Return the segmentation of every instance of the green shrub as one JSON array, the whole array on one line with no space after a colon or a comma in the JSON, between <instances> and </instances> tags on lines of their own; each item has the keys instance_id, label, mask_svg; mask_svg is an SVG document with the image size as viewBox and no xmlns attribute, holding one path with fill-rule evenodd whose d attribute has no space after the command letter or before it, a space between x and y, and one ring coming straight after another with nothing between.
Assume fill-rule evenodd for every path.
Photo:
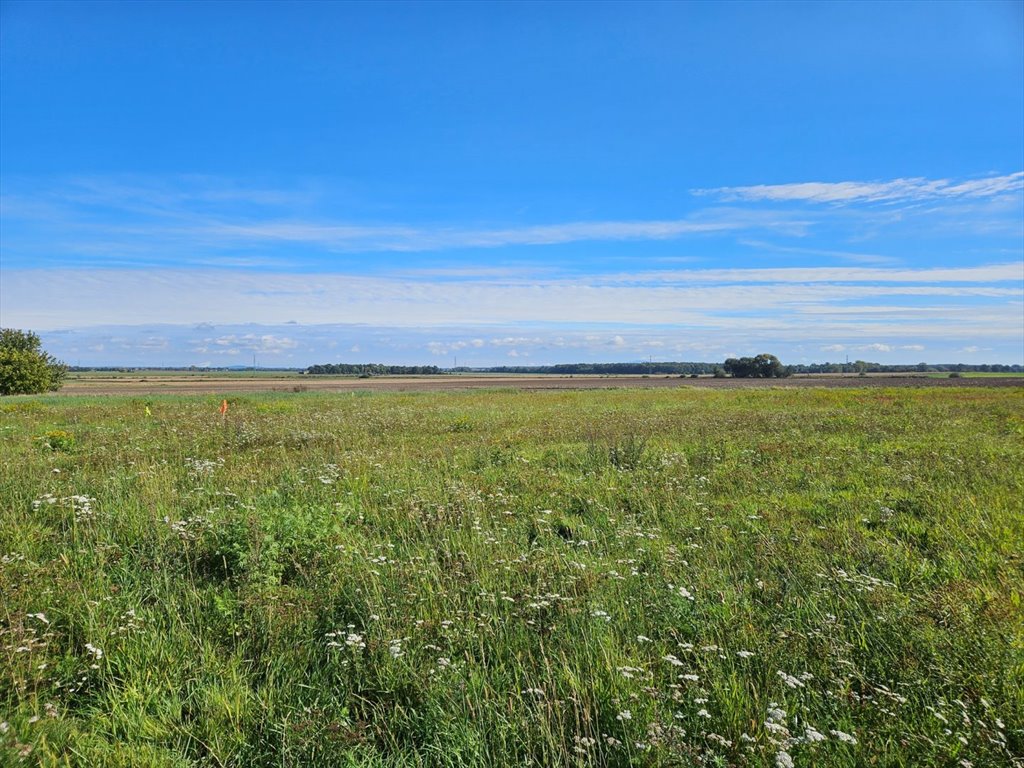
<instances>
[{"instance_id":1,"label":"green shrub","mask_svg":"<svg viewBox=\"0 0 1024 768\"><path fill-rule=\"evenodd\" d=\"M59 389L67 372L66 366L42 350L39 337L35 333L5 328L0 330L0 395L27 394L35 394Z\"/></svg>"}]
</instances>

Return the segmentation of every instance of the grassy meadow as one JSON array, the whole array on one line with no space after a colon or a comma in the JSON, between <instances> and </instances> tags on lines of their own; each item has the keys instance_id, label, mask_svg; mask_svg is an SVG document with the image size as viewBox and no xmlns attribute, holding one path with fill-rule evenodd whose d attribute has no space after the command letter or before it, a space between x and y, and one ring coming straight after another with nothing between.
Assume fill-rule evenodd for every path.
<instances>
[{"instance_id":1,"label":"grassy meadow","mask_svg":"<svg viewBox=\"0 0 1024 768\"><path fill-rule=\"evenodd\" d=\"M765 390L677 390L243 395L232 397L225 424L217 412L221 397L40 397L0 400L0 765L85 766L952 766L1011 766L1024 752L1024 391L1018 388Z\"/></svg>"}]
</instances>

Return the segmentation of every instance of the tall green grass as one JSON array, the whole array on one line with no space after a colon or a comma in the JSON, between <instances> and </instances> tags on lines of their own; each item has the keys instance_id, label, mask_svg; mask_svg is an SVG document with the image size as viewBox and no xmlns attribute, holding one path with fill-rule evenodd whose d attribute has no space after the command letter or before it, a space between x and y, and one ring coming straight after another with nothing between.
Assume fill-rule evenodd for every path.
<instances>
[{"instance_id":1,"label":"tall green grass","mask_svg":"<svg viewBox=\"0 0 1024 768\"><path fill-rule=\"evenodd\" d=\"M0 722L0 763L74 766L691 766L999 766L1024 753L1024 470L1024 396L1019 389L786 390L782 389L236 396L223 423L216 398L33 398L0 402Z\"/></svg>"}]
</instances>

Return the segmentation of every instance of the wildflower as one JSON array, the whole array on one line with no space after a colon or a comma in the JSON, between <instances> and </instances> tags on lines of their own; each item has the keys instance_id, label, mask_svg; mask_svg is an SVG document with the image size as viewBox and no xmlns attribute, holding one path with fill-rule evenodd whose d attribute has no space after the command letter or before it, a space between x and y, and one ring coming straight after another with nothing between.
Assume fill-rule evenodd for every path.
<instances>
[{"instance_id":1,"label":"wildflower","mask_svg":"<svg viewBox=\"0 0 1024 768\"><path fill-rule=\"evenodd\" d=\"M780 751L776 756L776 764L777 768L794 768L794 763L792 758L786 751Z\"/></svg>"},{"instance_id":2,"label":"wildflower","mask_svg":"<svg viewBox=\"0 0 1024 768\"><path fill-rule=\"evenodd\" d=\"M662 658L674 666L682 666L685 664L673 654L668 654Z\"/></svg>"},{"instance_id":3,"label":"wildflower","mask_svg":"<svg viewBox=\"0 0 1024 768\"><path fill-rule=\"evenodd\" d=\"M104 654L102 650L95 646L90 643L86 643L85 648L98 660L102 658Z\"/></svg>"},{"instance_id":4,"label":"wildflower","mask_svg":"<svg viewBox=\"0 0 1024 768\"><path fill-rule=\"evenodd\" d=\"M803 682L798 678L788 674L782 671L778 671L777 673L784 683L791 688L805 687Z\"/></svg>"},{"instance_id":5,"label":"wildflower","mask_svg":"<svg viewBox=\"0 0 1024 768\"><path fill-rule=\"evenodd\" d=\"M808 743L820 742L826 740L825 736L812 727L808 726L805 733L804 738Z\"/></svg>"},{"instance_id":6,"label":"wildflower","mask_svg":"<svg viewBox=\"0 0 1024 768\"><path fill-rule=\"evenodd\" d=\"M706 718L711 720L711 716L707 709L702 708L697 712L697 716Z\"/></svg>"},{"instance_id":7,"label":"wildflower","mask_svg":"<svg viewBox=\"0 0 1024 768\"><path fill-rule=\"evenodd\" d=\"M744 659L749 658L755 655L754 653L746 650L741 650L736 652L736 655Z\"/></svg>"},{"instance_id":8,"label":"wildflower","mask_svg":"<svg viewBox=\"0 0 1024 768\"><path fill-rule=\"evenodd\" d=\"M830 730L830 734L842 742L854 745L858 743L855 737L840 730Z\"/></svg>"},{"instance_id":9,"label":"wildflower","mask_svg":"<svg viewBox=\"0 0 1024 768\"><path fill-rule=\"evenodd\" d=\"M631 711L627 709L622 711L617 714L617 720L622 721L632 720L632 715Z\"/></svg>"}]
</instances>

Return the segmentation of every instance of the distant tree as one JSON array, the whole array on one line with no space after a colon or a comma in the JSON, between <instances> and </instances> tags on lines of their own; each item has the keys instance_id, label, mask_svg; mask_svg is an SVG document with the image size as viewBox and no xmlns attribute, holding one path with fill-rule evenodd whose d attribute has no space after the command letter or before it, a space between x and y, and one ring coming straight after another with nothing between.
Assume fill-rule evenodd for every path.
<instances>
[{"instance_id":1,"label":"distant tree","mask_svg":"<svg viewBox=\"0 0 1024 768\"><path fill-rule=\"evenodd\" d=\"M781 363L775 355L765 354L760 354L755 357L729 358L724 362L723 367L726 372L737 378L780 378L790 376L793 371Z\"/></svg>"},{"instance_id":2,"label":"distant tree","mask_svg":"<svg viewBox=\"0 0 1024 768\"><path fill-rule=\"evenodd\" d=\"M0 330L0 395L25 394L34 394L59 389L67 372L67 366L42 350L39 336L32 332L5 328Z\"/></svg>"}]
</instances>

